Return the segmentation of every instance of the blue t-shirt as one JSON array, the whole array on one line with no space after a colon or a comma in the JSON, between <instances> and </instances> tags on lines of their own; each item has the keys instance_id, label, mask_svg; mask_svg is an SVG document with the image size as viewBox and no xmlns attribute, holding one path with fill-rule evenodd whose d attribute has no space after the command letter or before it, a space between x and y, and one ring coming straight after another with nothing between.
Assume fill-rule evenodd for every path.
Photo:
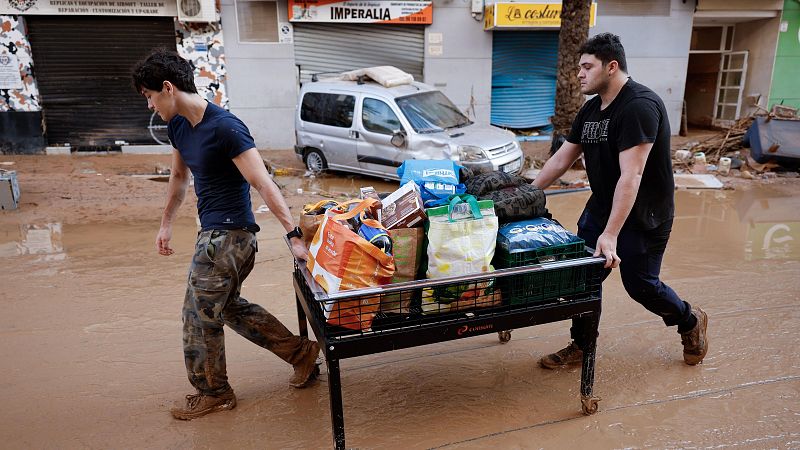
<instances>
[{"instance_id":1,"label":"blue t-shirt","mask_svg":"<svg viewBox=\"0 0 800 450\"><path fill-rule=\"evenodd\" d=\"M256 146L254 141L244 123L234 115L214 104L208 103L201 121L193 128L187 119L177 114L168 122L168 135L173 147L177 149L193 175L195 192L198 199L197 207L201 225L203 231L213 229L245 229L255 232L260 230L255 222L250 199L250 186L231 159Z\"/></svg>"}]
</instances>

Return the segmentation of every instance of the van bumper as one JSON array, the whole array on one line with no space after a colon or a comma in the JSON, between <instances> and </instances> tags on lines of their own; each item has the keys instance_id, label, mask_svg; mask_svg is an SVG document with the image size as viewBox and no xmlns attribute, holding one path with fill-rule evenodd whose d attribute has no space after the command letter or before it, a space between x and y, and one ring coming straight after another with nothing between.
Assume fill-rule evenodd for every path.
<instances>
[{"instance_id":1,"label":"van bumper","mask_svg":"<svg viewBox=\"0 0 800 450\"><path fill-rule=\"evenodd\" d=\"M460 164L470 169L475 173L482 173L494 171L501 171L513 174L518 174L521 170L524 159L522 152L516 153L516 152L497 159L478 162L460 162Z\"/></svg>"},{"instance_id":2,"label":"van bumper","mask_svg":"<svg viewBox=\"0 0 800 450\"><path fill-rule=\"evenodd\" d=\"M297 158L302 161L304 151L304 147L303 147L296 145L295 144L294 149L295 153Z\"/></svg>"}]
</instances>

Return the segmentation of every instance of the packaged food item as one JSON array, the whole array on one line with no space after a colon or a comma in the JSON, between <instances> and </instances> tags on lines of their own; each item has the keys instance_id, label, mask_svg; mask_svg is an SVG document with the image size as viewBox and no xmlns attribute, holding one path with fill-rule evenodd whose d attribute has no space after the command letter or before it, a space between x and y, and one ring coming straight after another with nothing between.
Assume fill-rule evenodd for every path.
<instances>
[{"instance_id":1,"label":"packaged food item","mask_svg":"<svg viewBox=\"0 0 800 450\"><path fill-rule=\"evenodd\" d=\"M380 249L385 253L389 255L393 255L393 244L391 238L385 229L372 226L370 224L362 222L357 233L369 242Z\"/></svg>"},{"instance_id":2,"label":"packaged food item","mask_svg":"<svg viewBox=\"0 0 800 450\"><path fill-rule=\"evenodd\" d=\"M373 198L380 201L380 198L377 192L374 187L370 186L360 187L360 192L359 197L362 199L369 198Z\"/></svg>"},{"instance_id":3,"label":"packaged food item","mask_svg":"<svg viewBox=\"0 0 800 450\"><path fill-rule=\"evenodd\" d=\"M513 222L504 225L499 228L497 238L497 243L499 247L511 254L520 252L524 252L539 248L579 242L583 242L580 238L554 221L544 218L535 218L528 220Z\"/></svg>"},{"instance_id":4,"label":"packaged food item","mask_svg":"<svg viewBox=\"0 0 800 450\"><path fill-rule=\"evenodd\" d=\"M419 227L423 225L426 215L420 193L419 188L415 182L409 181L403 185L397 190L386 197L381 201L382 205L382 213L381 222L387 229Z\"/></svg>"}]
</instances>

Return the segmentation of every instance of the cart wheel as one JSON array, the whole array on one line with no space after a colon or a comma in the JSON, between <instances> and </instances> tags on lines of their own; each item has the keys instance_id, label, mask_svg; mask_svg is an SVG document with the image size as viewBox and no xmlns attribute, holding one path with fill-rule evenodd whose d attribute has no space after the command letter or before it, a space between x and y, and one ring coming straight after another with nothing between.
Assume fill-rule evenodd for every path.
<instances>
[{"instance_id":1,"label":"cart wheel","mask_svg":"<svg viewBox=\"0 0 800 450\"><path fill-rule=\"evenodd\" d=\"M598 408L598 403L601 399L598 397L591 397L581 396L582 409L583 415L591 415L597 412Z\"/></svg>"},{"instance_id":2,"label":"cart wheel","mask_svg":"<svg viewBox=\"0 0 800 450\"><path fill-rule=\"evenodd\" d=\"M511 338L511 331L513 330L507 330L503 331L499 331L498 334L498 338L501 344L502 343L507 343Z\"/></svg>"}]
</instances>

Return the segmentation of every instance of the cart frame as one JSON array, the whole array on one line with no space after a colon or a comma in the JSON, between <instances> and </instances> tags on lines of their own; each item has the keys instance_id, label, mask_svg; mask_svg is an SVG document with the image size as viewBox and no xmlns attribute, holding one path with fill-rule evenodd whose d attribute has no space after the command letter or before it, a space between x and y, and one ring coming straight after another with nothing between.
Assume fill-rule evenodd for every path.
<instances>
[{"instance_id":1,"label":"cart frame","mask_svg":"<svg viewBox=\"0 0 800 450\"><path fill-rule=\"evenodd\" d=\"M584 338L580 390L581 410L588 415L597 412L599 398L593 395L595 355L601 308L601 285L604 258L591 257L591 249L587 248L586 257L575 259L500 270L482 274L398 283L379 287L351 290L327 295L313 279L304 264L295 263L293 280L295 289L300 335L308 337L307 322L311 326L324 355L327 368L333 442L336 449L345 449L345 435L342 390L339 361L348 358L499 332L501 343L508 340L508 330L571 319L574 327ZM322 306L323 302L334 300L345 300L372 295L384 295L447 286L459 283L498 280L508 277L522 277L537 272L574 270L580 267L588 272L591 280L582 291L562 297L556 296L530 304L476 309L438 316L431 315L417 321L403 322L376 330L358 331L343 334L326 323Z\"/></svg>"}]
</instances>

